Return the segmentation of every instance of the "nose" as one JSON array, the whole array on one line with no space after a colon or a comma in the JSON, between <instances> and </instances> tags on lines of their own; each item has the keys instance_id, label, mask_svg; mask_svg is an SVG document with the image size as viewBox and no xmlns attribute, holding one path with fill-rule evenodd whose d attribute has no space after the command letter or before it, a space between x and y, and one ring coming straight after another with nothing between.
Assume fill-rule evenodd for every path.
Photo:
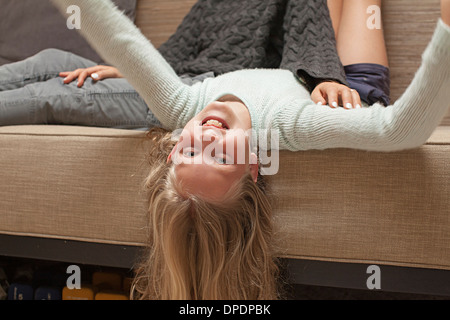
<instances>
[{"instance_id":1,"label":"nose","mask_svg":"<svg viewBox=\"0 0 450 320\"><path fill-rule=\"evenodd\" d=\"M225 144L225 140L223 138L222 133L219 129L213 128L205 128L202 133L202 150L203 148L202 155L203 161L207 164L211 164L215 163L215 155L225 153L226 148Z\"/></svg>"}]
</instances>

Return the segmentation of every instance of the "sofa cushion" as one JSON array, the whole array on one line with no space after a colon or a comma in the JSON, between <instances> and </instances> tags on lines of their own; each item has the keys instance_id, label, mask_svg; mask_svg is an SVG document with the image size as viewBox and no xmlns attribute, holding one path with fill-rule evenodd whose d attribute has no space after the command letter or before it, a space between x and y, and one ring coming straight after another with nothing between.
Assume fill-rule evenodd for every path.
<instances>
[{"instance_id":1,"label":"sofa cushion","mask_svg":"<svg viewBox=\"0 0 450 320\"><path fill-rule=\"evenodd\" d=\"M46 48L56 48L72 52L98 63L102 63L102 60L78 32L76 29L67 29L66 20L48 0L3 0L0 12L0 65L21 60L33 55ZM113 0L125 13L134 22L136 11L136 0Z\"/></svg>"},{"instance_id":2,"label":"sofa cushion","mask_svg":"<svg viewBox=\"0 0 450 320\"><path fill-rule=\"evenodd\" d=\"M274 194L278 252L281 257L382 264L416 267L450 269L450 197L450 169L448 158L450 151L450 127L439 127L424 146L417 149L391 153L381 153L342 149L291 153L287 151L280 152L280 173L268 178ZM144 159L148 145L144 132L112 129L65 126L10 126L0 128L0 234L40 237L126 245L143 245L146 240L146 201L142 185L147 172Z\"/></svg>"},{"instance_id":3,"label":"sofa cushion","mask_svg":"<svg viewBox=\"0 0 450 320\"><path fill-rule=\"evenodd\" d=\"M426 268L450 269L450 139L450 127L439 127L422 147L401 152L383 153L343 149L292 153L283 151L280 155L280 169L278 175L271 177L271 184L276 196L276 219L279 230L280 254L286 257L341 262L352 262Z\"/></svg>"},{"instance_id":4,"label":"sofa cushion","mask_svg":"<svg viewBox=\"0 0 450 320\"><path fill-rule=\"evenodd\" d=\"M145 220L146 204L141 187L145 173L145 132L132 130L122 130L67 126L47 126L22 126L0 127L0 162L4 164L0 170L0 233L16 235L86 241L114 244L118 243L130 245L141 244L145 241Z\"/></svg>"}]
</instances>

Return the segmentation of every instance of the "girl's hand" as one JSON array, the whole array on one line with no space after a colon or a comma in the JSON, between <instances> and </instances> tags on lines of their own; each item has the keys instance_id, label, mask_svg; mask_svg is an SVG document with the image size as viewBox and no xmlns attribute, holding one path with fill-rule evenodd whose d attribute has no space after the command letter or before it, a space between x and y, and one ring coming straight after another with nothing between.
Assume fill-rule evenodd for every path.
<instances>
[{"instance_id":1,"label":"girl's hand","mask_svg":"<svg viewBox=\"0 0 450 320\"><path fill-rule=\"evenodd\" d=\"M361 102L359 94L356 90L351 89L344 85L335 82L327 81L321 83L317 85L311 94L311 98L315 104L328 105L333 108L337 108L342 105L345 109L350 109L361 108Z\"/></svg>"},{"instance_id":2,"label":"girl's hand","mask_svg":"<svg viewBox=\"0 0 450 320\"><path fill-rule=\"evenodd\" d=\"M96 81L108 78L123 78L122 74L115 67L100 65L92 67L83 69L79 69L72 71L61 72L59 75L60 77L64 77L63 83L67 84L78 78L77 86L80 88L84 83L85 79L90 76L94 81Z\"/></svg>"}]
</instances>

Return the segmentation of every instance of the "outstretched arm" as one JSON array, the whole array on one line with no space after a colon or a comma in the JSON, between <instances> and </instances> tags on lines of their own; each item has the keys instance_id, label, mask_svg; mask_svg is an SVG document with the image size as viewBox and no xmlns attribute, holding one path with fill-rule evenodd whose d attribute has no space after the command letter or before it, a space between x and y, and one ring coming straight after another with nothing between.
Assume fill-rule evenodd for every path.
<instances>
[{"instance_id":1,"label":"outstretched arm","mask_svg":"<svg viewBox=\"0 0 450 320\"><path fill-rule=\"evenodd\" d=\"M183 84L171 67L148 40L128 18L116 8L110 0L76 0L81 12L81 27L80 31L98 53L109 63L117 68L144 99L151 110L167 130L178 128L192 116L189 111L189 104L193 104L190 87ZM62 13L66 13L67 8L73 4L73 0L52 0Z\"/></svg>"},{"instance_id":2,"label":"outstretched arm","mask_svg":"<svg viewBox=\"0 0 450 320\"><path fill-rule=\"evenodd\" d=\"M413 80L405 92L393 105L385 107L380 104L376 104L369 108L350 110L323 108L305 102L301 113L295 112L295 107L288 108L280 119L279 127L282 140L287 141L287 145L281 147L293 150L339 148L349 148L376 151L394 151L418 147L427 141L446 113L450 105L450 94L448 90L450 86L450 27L440 20L432 39L423 55L422 63Z\"/></svg>"}]
</instances>

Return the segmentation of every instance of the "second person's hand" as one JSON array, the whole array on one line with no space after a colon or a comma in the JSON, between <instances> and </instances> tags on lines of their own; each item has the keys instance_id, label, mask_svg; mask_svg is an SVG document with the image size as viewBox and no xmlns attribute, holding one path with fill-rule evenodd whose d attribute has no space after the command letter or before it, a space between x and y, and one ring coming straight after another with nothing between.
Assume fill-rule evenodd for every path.
<instances>
[{"instance_id":1,"label":"second person's hand","mask_svg":"<svg viewBox=\"0 0 450 320\"><path fill-rule=\"evenodd\" d=\"M77 69L73 71L60 72L59 76L64 78L63 83L68 84L78 78L77 85L78 87L82 87L87 77L91 77L95 81L101 80L109 78L123 78L122 74L118 70L117 68L109 66L102 65L98 65L93 67Z\"/></svg>"},{"instance_id":2,"label":"second person's hand","mask_svg":"<svg viewBox=\"0 0 450 320\"><path fill-rule=\"evenodd\" d=\"M357 91L346 86L345 85L330 81L326 81L317 85L311 94L311 98L315 104L328 105L333 108L338 108L336 107L341 106L346 109L350 109L361 108L361 102L360 97Z\"/></svg>"}]
</instances>

